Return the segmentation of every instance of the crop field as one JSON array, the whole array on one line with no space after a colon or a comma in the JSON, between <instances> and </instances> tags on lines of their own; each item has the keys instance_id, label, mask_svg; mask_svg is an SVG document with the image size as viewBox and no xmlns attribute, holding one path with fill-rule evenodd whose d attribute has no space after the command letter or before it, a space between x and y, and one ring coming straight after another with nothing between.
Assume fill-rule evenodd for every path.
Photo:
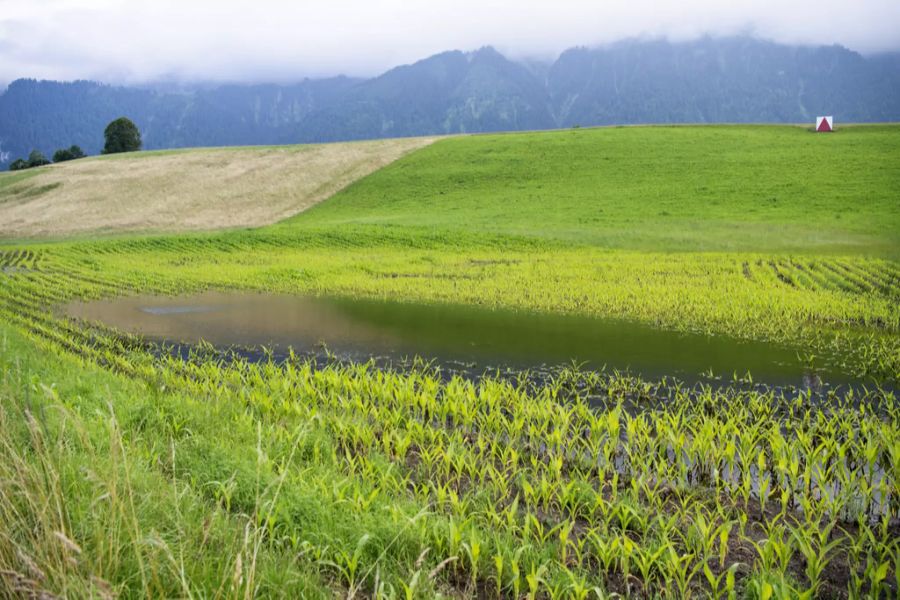
<instances>
[{"instance_id":1,"label":"crop field","mask_svg":"<svg viewBox=\"0 0 900 600\"><path fill-rule=\"evenodd\" d=\"M894 392L900 376L900 126L865 126L821 137L793 127L622 128L448 138L418 150L355 182L318 206L278 224L253 230L5 243L0 257L0 594L42 597L703 598L891 598L900 592L900 409ZM200 342L186 354L102 324L71 320L60 308L72 300L136 294L177 295L211 288L476 305L631 320L665 329L767 341L793 349L813 369L829 364L861 382L821 392L768 386L741 372L714 386L566 366L548 380L488 373L480 378L444 377L426 357L409 367L384 368L332 358L325 365L299 352L255 361Z\"/></svg>"},{"instance_id":2,"label":"crop field","mask_svg":"<svg viewBox=\"0 0 900 600\"><path fill-rule=\"evenodd\" d=\"M324 294L430 302L458 302L488 306L606 316L637 320L664 328L776 341L824 361L839 360L843 369L855 375L876 377L880 381L896 381L900 368L900 340L897 335L900 318L900 266L892 260L863 257L781 257L752 253L670 253L557 247L500 237L492 239L460 236L449 239L399 235L393 239L376 230L346 229L341 232L306 232L301 236L270 232L86 243L73 247L29 250L49 267L59 271L64 280L113 275L107 287L77 289L63 299L135 292L170 294L208 289L248 289L268 292ZM53 283L54 291L67 292L66 284Z\"/></svg>"}]
</instances>

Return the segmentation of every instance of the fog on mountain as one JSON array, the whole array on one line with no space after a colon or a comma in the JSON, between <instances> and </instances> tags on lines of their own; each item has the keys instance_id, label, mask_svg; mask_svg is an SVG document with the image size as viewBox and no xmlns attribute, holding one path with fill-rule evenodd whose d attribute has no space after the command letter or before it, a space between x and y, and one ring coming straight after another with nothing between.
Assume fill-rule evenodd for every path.
<instances>
[{"instance_id":1,"label":"fog on mountain","mask_svg":"<svg viewBox=\"0 0 900 600\"><path fill-rule=\"evenodd\" d=\"M739 122L811 123L817 114L835 114L839 122L900 121L900 53L866 57L839 46L799 47L766 42L747 37L703 39L691 42L627 41L600 48L573 48L550 64L511 61L490 47L471 52L448 51L366 80L343 77L304 81L291 85L228 85L171 90L114 86L84 81L65 83L28 80L14 81L0 98L0 152L11 157L25 155L34 147L48 152L75 142L93 155L103 147L103 127L113 118L127 114L141 128L145 148L317 142L435 134L521 130L616 124Z\"/></svg>"}]
</instances>

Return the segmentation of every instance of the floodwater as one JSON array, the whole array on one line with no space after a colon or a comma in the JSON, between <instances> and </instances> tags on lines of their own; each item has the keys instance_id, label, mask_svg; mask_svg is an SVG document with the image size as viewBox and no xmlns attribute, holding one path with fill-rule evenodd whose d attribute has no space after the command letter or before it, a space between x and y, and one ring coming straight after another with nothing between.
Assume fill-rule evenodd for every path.
<instances>
[{"instance_id":1,"label":"floodwater","mask_svg":"<svg viewBox=\"0 0 900 600\"><path fill-rule=\"evenodd\" d=\"M628 321L490 309L469 306L422 304L372 300L227 292L208 292L182 297L128 297L73 303L64 309L69 316L97 322L153 340L193 344L203 340L220 347L263 345L277 350L291 347L300 352L327 350L350 360L382 359L399 360L417 355L441 365L461 365L469 369L539 369L578 361L587 367L625 370L651 378L673 376L690 383L700 380L709 372L727 379L750 372L755 381L779 386L818 387L823 379L830 384L853 383L851 378L826 368L813 373L798 359L797 350L767 343L745 341L725 337L667 331Z\"/></svg>"}]
</instances>

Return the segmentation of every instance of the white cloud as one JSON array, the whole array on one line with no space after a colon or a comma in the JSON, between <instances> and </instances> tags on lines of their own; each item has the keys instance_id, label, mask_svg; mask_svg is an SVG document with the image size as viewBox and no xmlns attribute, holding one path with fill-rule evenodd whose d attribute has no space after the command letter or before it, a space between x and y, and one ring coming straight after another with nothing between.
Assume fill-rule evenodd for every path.
<instances>
[{"instance_id":1,"label":"white cloud","mask_svg":"<svg viewBox=\"0 0 900 600\"><path fill-rule=\"evenodd\" d=\"M39 0L0 0L0 82L22 77L62 79L89 78L110 81L138 82L161 79L263 81L335 74L368 75L448 49L471 49L490 44L513 56L553 56L569 46L601 44L632 36L663 36L683 40L705 34L724 35L749 32L781 42L811 44L840 44L864 52L900 48L900 0L738 0L563 0L535 2L524 0L343 0L282 2L274 0Z\"/></svg>"}]
</instances>

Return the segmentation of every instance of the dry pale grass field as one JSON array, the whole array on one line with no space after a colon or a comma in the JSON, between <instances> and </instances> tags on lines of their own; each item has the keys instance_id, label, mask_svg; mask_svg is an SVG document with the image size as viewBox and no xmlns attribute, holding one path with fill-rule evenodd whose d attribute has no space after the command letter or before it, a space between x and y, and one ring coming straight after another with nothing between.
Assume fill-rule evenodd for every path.
<instances>
[{"instance_id":1,"label":"dry pale grass field","mask_svg":"<svg viewBox=\"0 0 900 600\"><path fill-rule=\"evenodd\" d=\"M128 154L83 159L39 168L34 175L3 186L2 179L15 174L0 174L0 238L51 237L92 233L205 230L268 225L295 214L323 200L358 179L386 165L409 152L431 143L435 138L406 138L374 141L271 147L210 148Z\"/></svg>"}]
</instances>

